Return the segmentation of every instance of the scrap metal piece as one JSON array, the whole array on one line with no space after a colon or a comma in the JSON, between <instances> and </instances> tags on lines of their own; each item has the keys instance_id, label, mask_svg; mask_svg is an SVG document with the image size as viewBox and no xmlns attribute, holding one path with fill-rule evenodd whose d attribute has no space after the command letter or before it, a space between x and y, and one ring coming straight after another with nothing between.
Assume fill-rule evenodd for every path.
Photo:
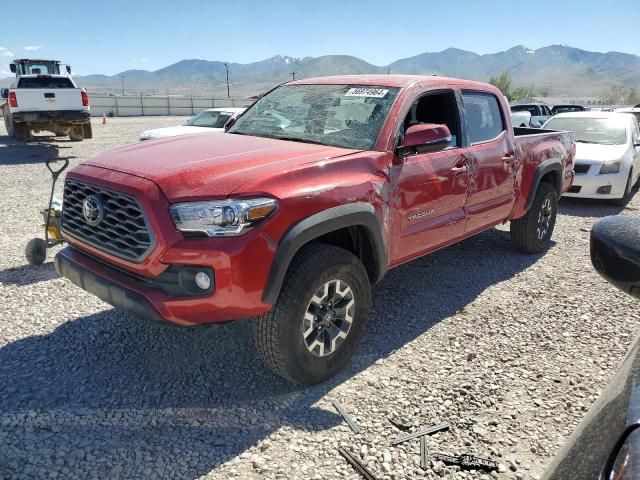
<instances>
[{"instance_id":1,"label":"scrap metal piece","mask_svg":"<svg viewBox=\"0 0 640 480\"><path fill-rule=\"evenodd\" d=\"M339 447L338 451L345 459L361 476L367 480L377 480L375 476L357 459L351 455L348 451L341 447Z\"/></svg>"},{"instance_id":2,"label":"scrap metal piece","mask_svg":"<svg viewBox=\"0 0 640 480\"><path fill-rule=\"evenodd\" d=\"M411 429L412 425L404 422L400 419L397 417L388 417L389 422L391 423L397 428L403 431L408 431Z\"/></svg>"},{"instance_id":3,"label":"scrap metal piece","mask_svg":"<svg viewBox=\"0 0 640 480\"><path fill-rule=\"evenodd\" d=\"M359 434L360 430L359 428L343 407L337 400L333 400L332 402L334 406L340 415L349 426L354 433Z\"/></svg>"},{"instance_id":4,"label":"scrap metal piece","mask_svg":"<svg viewBox=\"0 0 640 480\"><path fill-rule=\"evenodd\" d=\"M440 453L436 453L433 458L441 461L446 464L451 465L457 465L464 469L472 469L489 471L494 470L498 470L499 466L498 462L467 454L463 454L459 456L454 456Z\"/></svg>"},{"instance_id":5,"label":"scrap metal piece","mask_svg":"<svg viewBox=\"0 0 640 480\"><path fill-rule=\"evenodd\" d=\"M420 466L423 470L427 470L428 466L427 461L427 451L426 436L424 435L420 437Z\"/></svg>"},{"instance_id":6,"label":"scrap metal piece","mask_svg":"<svg viewBox=\"0 0 640 480\"><path fill-rule=\"evenodd\" d=\"M417 431L395 439L390 442L394 446L412 439L431 434L441 431L449 429L449 424L442 424L422 429Z\"/></svg>"}]
</instances>

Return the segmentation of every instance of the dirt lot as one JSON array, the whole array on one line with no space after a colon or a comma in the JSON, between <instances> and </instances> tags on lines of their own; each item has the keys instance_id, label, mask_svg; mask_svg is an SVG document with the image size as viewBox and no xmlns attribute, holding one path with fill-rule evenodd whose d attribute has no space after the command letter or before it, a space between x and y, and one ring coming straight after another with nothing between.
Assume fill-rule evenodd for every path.
<instances>
[{"instance_id":1,"label":"dirt lot","mask_svg":"<svg viewBox=\"0 0 640 480\"><path fill-rule=\"evenodd\" d=\"M94 122L94 139L80 143L48 137L27 145L13 143L0 125L0 456L0 477L13 478L274 478L301 479L360 478L336 452L341 444L363 459L380 478L537 478L614 373L640 326L637 303L606 284L591 268L588 255L589 228L597 218L611 214L638 215L640 194L624 210L604 203L563 200L552 247L545 255L525 256L512 249L507 228L495 229L393 271L375 288L373 320L351 367L329 383L306 389L290 386L263 367L253 348L249 322L188 330L136 321L56 276L51 260L55 249L42 267L27 266L22 250L29 239L41 234L39 212L47 203L50 178L43 162L47 156L75 156L74 164L114 146L136 142L140 130L178 124L182 118L109 119L106 125ZM404 416L417 426L449 422L453 428L428 438L430 453L468 453L500 461L499 473L461 472L432 461L426 474L419 468L418 441L391 448L389 441L400 433L385 419L390 415ZM338 398L363 430L354 436L330 404Z\"/></svg>"}]
</instances>

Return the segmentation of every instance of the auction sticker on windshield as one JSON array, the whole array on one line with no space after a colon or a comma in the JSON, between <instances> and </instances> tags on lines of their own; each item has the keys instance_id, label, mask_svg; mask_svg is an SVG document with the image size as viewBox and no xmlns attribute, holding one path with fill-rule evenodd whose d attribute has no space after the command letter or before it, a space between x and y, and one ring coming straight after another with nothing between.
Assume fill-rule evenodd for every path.
<instances>
[{"instance_id":1,"label":"auction sticker on windshield","mask_svg":"<svg viewBox=\"0 0 640 480\"><path fill-rule=\"evenodd\" d=\"M383 98L387 94L389 90L385 89L375 88L351 88L346 92L345 96L371 97L376 98Z\"/></svg>"}]
</instances>

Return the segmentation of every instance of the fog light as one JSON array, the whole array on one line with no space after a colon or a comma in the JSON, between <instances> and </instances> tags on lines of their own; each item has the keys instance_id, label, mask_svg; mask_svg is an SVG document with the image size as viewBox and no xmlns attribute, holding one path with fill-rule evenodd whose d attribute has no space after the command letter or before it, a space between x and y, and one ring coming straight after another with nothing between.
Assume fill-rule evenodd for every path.
<instances>
[{"instance_id":1,"label":"fog light","mask_svg":"<svg viewBox=\"0 0 640 480\"><path fill-rule=\"evenodd\" d=\"M199 272L195 274L194 280L195 282L198 287L203 290L207 290L210 288L211 284L211 279L209 275L207 273L203 272Z\"/></svg>"},{"instance_id":2,"label":"fog light","mask_svg":"<svg viewBox=\"0 0 640 480\"><path fill-rule=\"evenodd\" d=\"M609 194L611 191L611 185L605 185L607 186L602 186L597 189L597 193L600 194Z\"/></svg>"}]
</instances>

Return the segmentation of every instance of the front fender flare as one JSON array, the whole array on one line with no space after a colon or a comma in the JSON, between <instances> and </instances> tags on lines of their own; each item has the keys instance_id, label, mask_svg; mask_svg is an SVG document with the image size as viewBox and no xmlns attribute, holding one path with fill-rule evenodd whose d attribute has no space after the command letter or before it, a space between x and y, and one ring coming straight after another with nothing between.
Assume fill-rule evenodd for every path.
<instances>
[{"instance_id":1,"label":"front fender flare","mask_svg":"<svg viewBox=\"0 0 640 480\"><path fill-rule=\"evenodd\" d=\"M552 172L556 172L554 188L555 188L559 198L562 194L563 174L563 167L560 159L549 159L542 162L536 169L536 171L532 180L524 211L528 212L532 205L542 178L548 173Z\"/></svg>"},{"instance_id":2,"label":"front fender flare","mask_svg":"<svg viewBox=\"0 0 640 480\"><path fill-rule=\"evenodd\" d=\"M288 269L297 252L305 245L317 238L328 233L345 228L357 226L364 228L371 246L374 259L373 271L375 272L372 279L375 284L385 275L388 266L386 249L379 220L374 208L370 203L358 202L327 209L302 220L289 229L280 242L273 262L262 298L265 303L273 305L277 300Z\"/></svg>"}]
</instances>

